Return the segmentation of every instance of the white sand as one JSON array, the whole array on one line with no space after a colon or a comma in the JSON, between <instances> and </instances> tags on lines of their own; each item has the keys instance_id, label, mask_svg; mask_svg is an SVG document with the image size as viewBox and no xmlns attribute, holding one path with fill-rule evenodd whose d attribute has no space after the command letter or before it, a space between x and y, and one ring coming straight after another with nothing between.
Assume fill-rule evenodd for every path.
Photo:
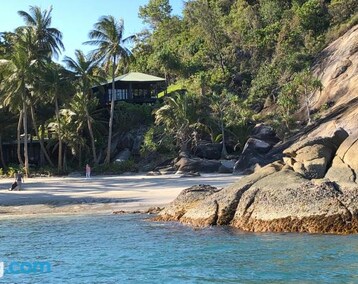
<instances>
[{"instance_id":1,"label":"white sand","mask_svg":"<svg viewBox=\"0 0 358 284\"><path fill-rule=\"evenodd\" d=\"M196 184L207 184L218 187L223 187L239 179L239 176L220 174L203 174L199 177L181 177L177 175L148 176L142 175L100 176L87 179L83 177L75 178L71 177L55 178L37 178L25 179L22 191L8 191L13 179L4 179L0 180L0 217L19 215L27 216L35 214L69 214L108 213L121 210L127 211L140 210L144 211L151 207L164 206L176 198L179 193L184 189Z\"/></svg>"}]
</instances>

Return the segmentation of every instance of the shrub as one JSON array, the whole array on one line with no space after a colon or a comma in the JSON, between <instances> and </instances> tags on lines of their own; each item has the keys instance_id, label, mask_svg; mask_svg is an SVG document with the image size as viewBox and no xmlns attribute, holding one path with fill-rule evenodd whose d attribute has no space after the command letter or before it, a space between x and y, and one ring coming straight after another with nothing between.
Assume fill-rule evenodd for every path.
<instances>
[{"instance_id":1,"label":"shrub","mask_svg":"<svg viewBox=\"0 0 358 284\"><path fill-rule=\"evenodd\" d=\"M113 163L106 165L106 164L94 166L91 171L95 174L102 175L100 174L108 175L121 174L125 172L137 172L138 170L136 163L132 160L127 160L129 161L117 162Z\"/></svg>"}]
</instances>

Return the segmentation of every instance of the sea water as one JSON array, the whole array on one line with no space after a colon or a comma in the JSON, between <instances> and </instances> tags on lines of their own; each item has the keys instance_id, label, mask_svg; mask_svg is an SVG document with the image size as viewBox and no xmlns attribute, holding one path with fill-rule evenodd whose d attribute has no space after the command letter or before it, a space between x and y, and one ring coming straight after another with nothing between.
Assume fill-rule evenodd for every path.
<instances>
[{"instance_id":1,"label":"sea water","mask_svg":"<svg viewBox=\"0 0 358 284\"><path fill-rule=\"evenodd\" d=\"M7 265L11 263L24 263L45 262L51 265L50 271L27 273L5 273L0 279L0 283L358 283L358 235L280 234L265 233L259 234L247 233L228 227L213 227L202 229L195 229L176 223L151 222L148 215L110 215L80 216L76 215L40 218L0 219L0 261Z\"/></svg>"}]
</instances>

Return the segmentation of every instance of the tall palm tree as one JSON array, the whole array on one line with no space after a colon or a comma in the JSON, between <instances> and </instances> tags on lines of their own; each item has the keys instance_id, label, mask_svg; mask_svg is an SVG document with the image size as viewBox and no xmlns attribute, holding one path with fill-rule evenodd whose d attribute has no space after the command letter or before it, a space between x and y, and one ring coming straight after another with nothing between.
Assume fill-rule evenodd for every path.
<instances>
[{"instance_id":1,"label":"tall palm tree","mask_svg":"<svg viewBox=\"0 0 358 284\"><path fill-rule=\"evenodd\" d=\"M49 103L54 104L55 108L55 114L57 125L56 129L58 138L58 173L62 172L63 168L63 163L62 156L63 149L61 129L60 113L60 106L61 102L65 101L69 94L74 93L71 82L72 78L71 74L63 67L61 65L53 63L49 63L44 70L40 74L40 79L37 86L36 90L38 95L37 98L40 99L45 100L45 103ZM43 97L44 91L47 95L47 97Z\"/></svg>"},{"instance_id":2,"label":"tall palm tree","mask_svg":"<svg viewBox=\"0 0 358 284\"><path fill-rule=\"evenodd\" d=\"M2 105L0 105L0 167L4 169L8 168L7 167L4 155L3 146L3 142L6 141L13 141L15 137L14 136L14 131L13 131L16 127L16 122L17 116L9 111L9 108L7 108Z\"/></svg>"},{"instance_id":3,"label":"tall palm tree","mask_svg":"<svg viewBox=\"0 0 358 284\"><path fill-rule=\"evenodd\" d=\"M34 85L38 85L39 76L32 76L37 73L34 69L40 70L44 68L44 62L50 62L52 56L58 57L58 56L64 48L62 41L62 33L55 28L51 27L52 17L51 19L52 6L47 10L42 10L36 6L30 6L29 13L24 11L18 11L18 13L23 19L26 25L16 29L16 33L25 35L27 40L25 41L17 40L17 44L26 49L28 60L28 65L32 67L27 69L34 71L27 79L26 85L24 88L30 97L34 97L33 91L35 90ZM24 122L23 124L25 135L24 151L26 172L28 172L27 151L27 120L25 124L27 117L27 113L25 97L23 98L23 112ZM33 113L33 105L31 105L32 115ZM35 115L32 116L34 121ZM41 145L43 150L43 145Z\"/></svg>"},{"instance_id":4,"label":"tall palm tree","mask_svg":"<svg viewBox=\"0 0 358 284\"><path fill-rule=\"evenodd\" d=\"M33 40L31 32L25 29L16 33L16 43L14 44L13 51L9 58L0 60L0 70L2 79L0 84L0 88L4 94L3 101L4 105L10 107L10 110L20 111L20 119L22 116L22 125L24 132L24 159L25 175L28 176L29 172L28 147L27 110L29 91L28 86L32 79L33 73L34 61L29 54L29 50L33 44ZM21 124L19 119L18 138L20 137ZM19 161L22 165L22 161L19 154ZM18 146L20 142L20 139L18 139Z\"/></svg>"},{"instance_id":5,"label":"tall palm tree","mask_svg":"<svg viewBox=\"0 0 358 284\"><path fill-rule=\"evenodd\" d=\"M126 43L134 39L134 36L130 36L126 38L123 38L124 34L124 24L122 19L117 22L113 16L102 16L97 23L94 24L94 29L89 34L90 41L84 43L96 46L98 47L91 52L94 59L104 64L107 70L111 67L112 90L109 126L108 142L107 147L107 152L105 160L105 164L109 164L111 153L111 146L113 126L115 94L115 79L118 67L119 67L118 63L121 58L125 64L128 63L132 55L129 49L125 47Z\"/></svg>"},{"instance_id":6,"label":"tall palm tree","mask_svg":"<svg viewBox=\"0 0 358 284\"><path fill-rule=\"evenodd\" d=\"M24 19L26 26L19 27L18 29L30 28L35 38L35 50L33 50L35 56L34 57L38 59L41 58L45 58L50 59L53 55L56 59L60 53L64 50L64 46L62 42L62 33L58 29L51 27L52 18L51 15L52 10L52 6L47 10L42 11L40 7L36 6L30 6L29 13L24 11L18 11L18 14Z\"/></svg>"},{"instance_id":7,"label":"tall palm tree","mask_svg":"<svg viewBox=\"0 0 358 284\"><path fill-rule=\"evenodd\" d=\"M85 113L87 124L88 129L90 136L91 142L91 146L93 158L93 163L96 164L98 163L97 158L95 142L93 131L93 120L90 115L88 107L91 102L92 96L93 98L92 87L95 85L100 85L104 80L103 76L100 75L100 71L97 65L97 61L87 58L82 51L76 49L75 54L76 58L74 59L66 56L64 61L68 69L72 71L77 79L76 80L77 85L79 90L82 95L82 101Z\"/></svg>"}]
</instances>

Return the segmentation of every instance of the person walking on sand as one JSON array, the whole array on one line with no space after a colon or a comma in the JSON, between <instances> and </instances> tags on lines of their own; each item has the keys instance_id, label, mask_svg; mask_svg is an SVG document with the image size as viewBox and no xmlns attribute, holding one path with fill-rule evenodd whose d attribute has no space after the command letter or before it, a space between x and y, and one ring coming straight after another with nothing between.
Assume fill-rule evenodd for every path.
<instances>
[{"instance_id":1,"label":"person walking on sand","mask_svg":"<svg viewBox=\"0 0 358 284\"><path fill-rule=\"evenodd\" d=\"M23 175L22 175L21 171L17 171L19 172L15 173L15 180L17 184L17 186L13 189L15 190L19 190L19 192L22 188L23 179Z\"/></svg>"},{"instance_id":2,"label":"person walking on sand","mask_svg":"<svg viewBox=\"0 0 358 284\"><path fill-rule=\"evenodd\" d=\"M91 168L88 163L87 165L86 163L86 178L90 178L91 176Z\"/></svg>"}]
</instances>

